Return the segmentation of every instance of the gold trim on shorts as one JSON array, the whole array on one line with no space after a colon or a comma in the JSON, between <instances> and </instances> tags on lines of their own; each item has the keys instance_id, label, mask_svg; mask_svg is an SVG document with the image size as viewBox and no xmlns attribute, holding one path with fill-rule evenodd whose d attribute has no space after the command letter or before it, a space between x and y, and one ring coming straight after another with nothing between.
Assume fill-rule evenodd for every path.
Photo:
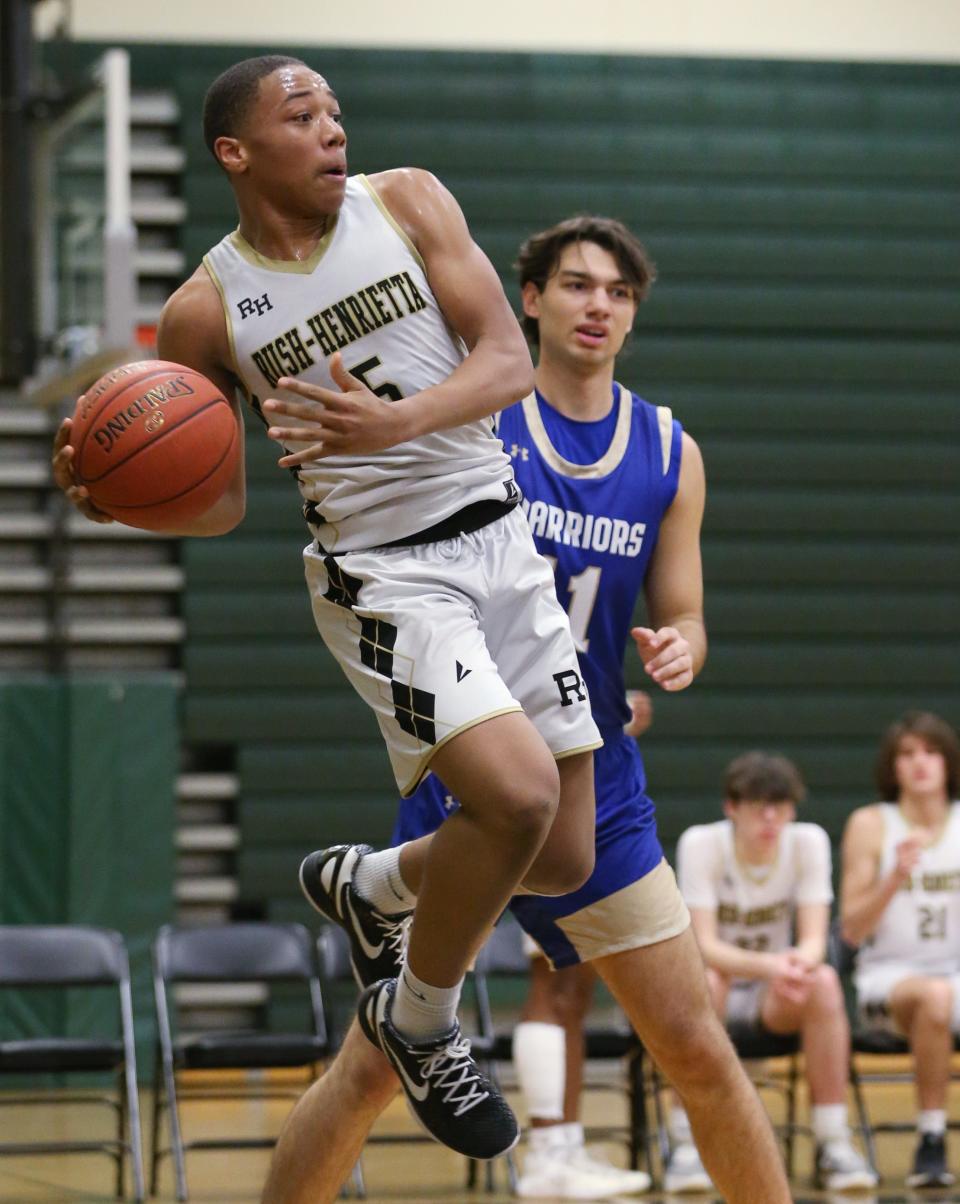
<instances>
[{"instance_id":1,"label":"gold trim on shorts","mask_svg":"<svg viewBox=\"0 0 960 1204\"><path fill-rule=\"evenodd\" d=\"M517 712L523 709L519 704L516 704L474 717L446 735L434 745L419 759L417 772L400 791L401 796L405 798L410 796L416 789L429 766L430 761L437 751L455 736L485 721L505 714Z\"/></svg>"},{"instance_id":2,"label":"gold trim on shorts","mask_svg":"<svg viewBox=\"0 0 960 1204\"><path fill-rule=\"evenodd\" d=\"M672 868L663 858L654 869L630 885L567 916L557 917L554 921L573 946L582 962L657 943L679 935L690 926L690 914L680 892Z\"/></svg>"}]
</instances>

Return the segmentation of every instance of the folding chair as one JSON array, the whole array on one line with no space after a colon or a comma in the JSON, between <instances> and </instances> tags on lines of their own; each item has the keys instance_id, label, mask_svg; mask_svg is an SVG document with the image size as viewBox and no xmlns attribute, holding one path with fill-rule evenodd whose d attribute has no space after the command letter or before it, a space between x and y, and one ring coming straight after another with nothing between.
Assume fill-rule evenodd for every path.
<instances>
[{"instance_id":1,"label":"folding chair","mask_svg":"<svg viewBox=\"0 0 960 1204\"><path fill-rule=\"evenodd\" d=\"M265 1136L184 1140L180 1104L188 1100L295 1097L316 1077L317 1063L332 1055L313 939L303 925L258 922L187 928L166 926L159 931L153 947L154 980L157 1026L152 1132L151 1193L156 1194L160 1159L173 1155L177 1201L188 1199L185 1160L185 1151L271 1148L277 1139ZM301 983L305 1024L292 1031L272 1031L265 1025L244 1030L181 1032L175 984L216 982ZM223 1088L213 1083L198 1087L183 1081L183 1071L256 1070L305 1067L306 1081L296 1090L278 1088L258 1080ZM160 1116L166 1110L169 1114L170 1146L159 1146Z\"/></svg>"},{"instance_id":2,"label":"folding chair","mask_svg":"<svg viewBox=\"0 0 960 1204\"><path fill-rule=\"evenodd\" d=\"M129 963L122 935L114 930L85 926L19 925L0 927L0 988L75 988L116 988L118 1003L112 1036L44 1036L0 1041L0 1074L18 1074L111 1072L115 1077L115 1091L107 1097L68 1093L58 1090L22 1095L0 1094L0 1106L73 1103L109 1105L117 1114L115 1139L0 1144L0 1155L20 1155L98 1152L114 1157L116 1165L116 1197L124 1198L125 1160L129 1157L136 1201L145 1199ZM112 1009L97 1008L98 1015L112 1018Z\"/></svg>"},{"instance_id":3,"label":"folding chair","mask_svg":"<svg viewBox=\"0 0 960 1204\"><path fill-rule=\"evenodd\" d=\"M630 1167L637 1169L642 1152L648 1171L652 1167L650 1127L647 1122L646 1100L649 1089L646 1082L644 1047L624 1019L623 1024L585 1025L586 1060L614 1060L626 1062L625 1082L611 1089L626 1091L629 1103L629 1121L627 1127L589 1127L587 1136L593 1138L626 1136ZM500 977L528 978L530 967L529 957L524 949L522 929L510 915L506 915L496 927L478 955L472 976L476 998L478 1035L472 1038L475 1053L495 1077L495 1062L512 1060L513 1029L500 1029L495 1025L490 1000L489 979ZM512 1155L507 1155L507 1165L511 1189L516 1187L516 1170ZM589 1089L610 1089L610 1084L586 1081L584 1085ZM476 1179L477 1163L471 1162L468 1182L472 1187ZM487 1188L492 1191L492 1166L487 1165Z\"/></svg>"}]
</instances>

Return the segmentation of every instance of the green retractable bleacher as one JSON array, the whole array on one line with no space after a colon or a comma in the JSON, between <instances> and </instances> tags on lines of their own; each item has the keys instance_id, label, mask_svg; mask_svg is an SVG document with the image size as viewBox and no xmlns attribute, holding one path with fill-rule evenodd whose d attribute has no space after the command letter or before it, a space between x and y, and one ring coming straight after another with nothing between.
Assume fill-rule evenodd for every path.
<instances>
[{"instance_id":1,"label":"green retractable bleacher","mask_svg":"<svg viewBox=\"0 0 960 1204\"><path fill-rule=\"evenodd\" d=\"M667 846L687 824L719 815L719 781L725 761L748 746L776 748L796 757L811 785L805 815L824 823L836 842L848 809L870 799L873 754L881 727L906 706L932 707L960 721L958 559L960 404L960 67L297 48L334 85L343 102L353 171L412 164L434 170L460 199L475 235L505 278L522 237L573 212L596 211L624 218L646 239L661 276L641 314L619 377L651 401L671 406L703 448L709 488L704 540L711 660L696 687L678 698L657 694L654 725L644 745ZM298 858L309 846L346 837L385 839L394 807L392 782L373 720L352 697L313 631L298 552L305 539L294 489L261 436L252 429L250 513L242 528L224 539L188 541L186 736L236 747L241 786L241 890L250 905L274 906L295 894ZM229 188L201 142L198 115L203 91L213 76L241 56L285 47L193 47L184 70L171 73L166 48L133 46L133 80L178 92L187 154L185 251L190 265L235 222ZM629 649L629 681L643 684Z\"/></svg>"}]
</instances>

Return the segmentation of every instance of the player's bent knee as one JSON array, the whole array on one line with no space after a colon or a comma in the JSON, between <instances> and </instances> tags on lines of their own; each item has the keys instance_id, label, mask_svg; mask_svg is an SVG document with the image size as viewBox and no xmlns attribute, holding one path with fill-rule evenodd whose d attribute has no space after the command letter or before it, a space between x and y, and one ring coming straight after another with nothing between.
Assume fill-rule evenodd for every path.
<instances>
[{"instance_id":1,"label":"player's bent knee","mask_svg":"<svg viewBox=\"0 0 960 1204\"><path fill-rule=\"evenodd\" d=\"M918 1002L917 1017L930 1026L947 1027L951 1025L953 1010L953 993L951 983L944 979L930 979Z\"/></svg>"},{"instance_id":2,"label":"player's bent knee","mask_svg":"<svg viewBox=\"0 0 960 1204\"><path fill-rule=\"evenodd\" d=\"M815 1010L833 1012L844 1008L844 1000L840 982L835 970L829 965L820 965L815 969L809 1001Z\"/></svg>"},{"instance_id":3,"label":"player's bent knee","mask_svg":"<svg viewBox=\"0 0 960 1204\"><path fill-rule=\"evenodd\" d=\"M539 839L550 829L557 812L558 798L543 790L519 788L490 802L489 818L498 827L508 832L518 840Z\"/></svg>"}]
</instances>

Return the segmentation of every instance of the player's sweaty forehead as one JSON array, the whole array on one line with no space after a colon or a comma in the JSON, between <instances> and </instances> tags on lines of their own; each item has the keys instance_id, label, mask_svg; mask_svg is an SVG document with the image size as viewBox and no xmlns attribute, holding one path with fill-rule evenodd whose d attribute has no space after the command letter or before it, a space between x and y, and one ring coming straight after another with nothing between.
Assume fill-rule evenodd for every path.
<instances>
[{"instance_id":1,"label":"player's sweaty forehead","mask_svg":"<svg viewBox=\"0 0 960 1204\"><path fill-rule=\"evenodd\" d=\"M305 66L293 64L289 64L279 68L263 81L271 90L271 101L280 106L294 103L298 100L312 98L337 101L332 89L320 74Z\"/></svg>"}]
</instances>

